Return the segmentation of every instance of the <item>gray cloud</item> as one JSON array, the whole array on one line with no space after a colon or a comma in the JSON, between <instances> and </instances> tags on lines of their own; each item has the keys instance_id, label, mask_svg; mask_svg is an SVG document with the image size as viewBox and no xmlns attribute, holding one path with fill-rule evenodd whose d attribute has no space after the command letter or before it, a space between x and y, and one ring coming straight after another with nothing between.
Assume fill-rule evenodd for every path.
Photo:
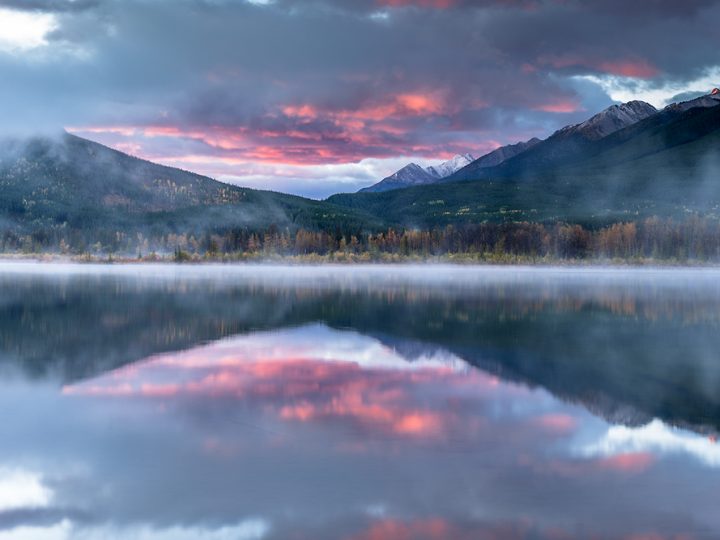
<instances>
[{"instance_id":1,"label":"gray cloud","mask_svg":"<svg viewBox=\"0 0 720 540\"><path fill-rule=\"evenodd\" d=\"M76 12L96 7L100 5L103 0L0 0L0 7L3 7L27 11L60 12Z\"/></svg>"},{"instance_id":2,"label":"gray cloud","mask_svg":"<svg viewBox=\"0 0 720 540\"><path fill-rule=\"evenodd\" d=\"M580 121L612 102L597 85L577 80L578 75L618 75L654 87L696 79L716 65L720 4L716 0L627 2L611 1L506 0L468 1L409 0L400 8L381 1L277 0L264 6L243 0L29 0L0 0L0 6L52 13L57 27L47 35L49 46L21 53L0 53L0 109L7 131L52 126L152 126L175 130L177 136L193 132L204 153L247 160L281 161L284 153L292 163L351 162L367 156L382 158L404 155L440 156L545 135L568 123Z\"/></svg>"}]
</instances>

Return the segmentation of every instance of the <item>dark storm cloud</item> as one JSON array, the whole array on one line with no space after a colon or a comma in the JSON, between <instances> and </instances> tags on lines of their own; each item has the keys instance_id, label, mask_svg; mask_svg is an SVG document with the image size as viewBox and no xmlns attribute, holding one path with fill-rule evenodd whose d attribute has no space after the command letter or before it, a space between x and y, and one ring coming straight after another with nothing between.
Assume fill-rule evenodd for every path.
<instances>
[{"instance_id":1,"label":"dark storm cloud","mask_svg":"<svg viewBox=\"0 0 720 540\"><path fill-rule=\"evenodd\" d=\"M541 11L497 13L483 29L486 38L516 62L527 62L538 68L566 74L587 73L607 73L638 78L663 80L696 77L704 70L716 64L719 12L717 2L668 3L658 1L634 4L630 9L622 10L616 2L605 4L598 3L557 5Z\"/></svg>"},{"instance_id":2,"label":"dark storm cloud","mask_svg":"<svg viewBox=\"0 0 720 540\"><path fill-rule=\"evenodd\" d=\"M372 157L415 155L439 158L458 151L483 151L493 145L546 135L565 124L580 121L612 102L600 87L576 76L621 77L628 87L639 81L647 88L696 79L717 65L717 44L720 40L720 6L716 0L626 2L618 0L342 0L276 0L268 3L231 0L0 0L0 6L50 14L56 19L46 47L18 54L0 52L0 109L6 129L32 129L48 126L134 127L148 130L151 139L161 133L202 142L206 153L251 160L298 163L340 163ZM148 140L127 140L142 149Z\"/></svg>"},{"instance_id":3,"label":"dark storm cloud","mask_svg":"<svg viewBox=\"0 0 720 540\"><path fill-rule=\"evenodd\" d=\"M641 16L645 18L685 17L695 15L698 11L716 4L716 0L645 0L641 2L629 2L625 0L594 0L588 1L574 0L574 4L578 6L584 6L598 12L603 12L611 15L623 17L634 16Z\"/></svg>"}]
</instances>

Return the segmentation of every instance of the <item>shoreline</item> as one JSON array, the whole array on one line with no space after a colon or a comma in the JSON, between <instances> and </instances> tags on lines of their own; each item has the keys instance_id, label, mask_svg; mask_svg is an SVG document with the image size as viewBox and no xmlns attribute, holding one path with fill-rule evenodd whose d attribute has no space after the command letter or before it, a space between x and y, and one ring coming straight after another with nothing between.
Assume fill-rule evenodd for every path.
<instances>
[{"instance_id":1,"label":"shoreline","mask_svg":"<svg viewBox=\"0 0 720 540\"><path fill-rule=\"evenodd\" d=\"M184 260L176 260L172 255L139 257L125 256L68 255L49 253L36 255L18 254L0 254L0 263L34 263L46 265L140 266L144 265L173 266L280 266L299 267L314 266L318 267L389 266L437 267L444 266L468 267L473 266L485 267L584 268L647 268L670 269L675 268L720 269L720 261L650 259L579 259L531 258L508 255L499 257L487 257L468 255L443 256L423 258L419 257L389 256L379 258L323 256L314 255L300 256L279 256L215 257L199 256Z\"/></svg>"}]
</instances>

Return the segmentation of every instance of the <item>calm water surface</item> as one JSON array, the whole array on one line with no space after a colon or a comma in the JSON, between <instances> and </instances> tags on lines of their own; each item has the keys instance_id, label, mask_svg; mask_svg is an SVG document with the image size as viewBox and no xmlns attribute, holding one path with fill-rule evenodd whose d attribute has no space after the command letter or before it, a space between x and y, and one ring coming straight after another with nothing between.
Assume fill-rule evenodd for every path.
<instances>
[{"instance_id":1,"label":"calm water surface","mask_svg":"<svg viewBox=\"0 0 720 540\"><path fill-rule=\"evenodd\" d=\"M715 442L720 426L720 270L602 270L452 267L93 266L4 264L0 274L0 539L218 539L406 540L423 539L553 539L683 540L720 538L720 446Z\"/></svg>"}]
</instances>

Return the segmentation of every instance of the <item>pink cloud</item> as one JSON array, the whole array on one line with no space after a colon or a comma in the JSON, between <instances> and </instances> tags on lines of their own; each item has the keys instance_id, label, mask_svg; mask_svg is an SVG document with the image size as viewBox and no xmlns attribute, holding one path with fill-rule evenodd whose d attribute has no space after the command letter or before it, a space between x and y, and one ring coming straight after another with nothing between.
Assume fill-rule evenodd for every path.
<instances>
[{"instance_id":1,"label":"pink cloud","mask_svg":"<svg viewBox=\"0 0 720 540\"><path fill-rule=\"evenodd\" d=\"M567 414L557 413L552 414L547 414L536 418L535 423L542 428L550 432L564 435L573 432L577 427L577 420L573 417Z\"/></svg>"},{"instance_id":2,"label":"pink cloud","mask_svg":"<svg viewBox=\"0 0 720 540\"><path fill-rule=\"evenodd\" d=\"M582 110L582 106L574 100L559 100L551 103L543 104L533 107L534 110L553 113L564 114L573 113Z\"/></svg>"},{"instance_id":3,"label":"pink cloud","mask_svg":"<svg viewBox=\"0 0 720 540\"><path fill-rule=\"evenodd\" d=\"M658 68L643 60L620 60L618 61L607 61L599 63L597 67L602 71L610 74L633 78L646 79L650 79L657 76L660 72Z\"/></svg>"},{"instance_id":4,"label":"pink cloud","mask_svg":"<svg viewBox=\"0 0 720 540\"><path fill-rule=\"evenodd\" d=\"M650 79L660 74L660 70L645 59L636 58L601 59L595 58L585 58L572 53L557 55L545 55L539 58L539 66L549 66L558 69L572 68L579 69L583 68L618 76L643 79ZM534 67L528 65L528 69Z\"/></svg>"},{"instance_id":5,"label":"pink cloud","mask_svg":"<svg viewBox=\"0 0 720 540\"><path fill-rule=\"evenodd\" d=\"M514 523L490 523L474 522L458 523L444 518L434 517L424 519L404 520L389 518L378 520L372 523L362 532L350 536L345 540L523 540L534 538L541 538L547 540L570 540L573 535L557 527L544 530L540 529L527 519Z\"/></svg>"},{"instance_id":6,"label":"pink cloud","mask_svg":"<svg viewBox=\"0 0 720 540\"><path fill-rule=\"evenodd\" d=\"M202 155L229 163L253 162L289 165L315 165L356 163L366 158L392 158L402 155L412 155L441 160L466 152L482 153L489 145L480 137L471 137L462 126L453 127L447 120L460 113L462 104L449 99L447 89L415 89L409 91L372 98L351 108L323 107L307 102L290 103L278 106L255 119L251 126L198 125L185 127L169 124L75 126L67 129L81 136L88 136L147 159L156 160L175 158L189 163L202 161ZM420 136L422 123L439 116L458 133L439 144ZM183 154L159 153L151 148L183 148ZM488 104L473 97L471 107L484 109ZM184 142L198 143L193 153L187 153Z\"/></svg>"},{"instance_id":7,"label":"pink cloud","mask_svg":"<svg viewBox=\"0 0 720 540\"><path fill-rule=\"evenodd\" d=\"M598 461L598 465L602 468L635 473L642 472L651 466L655 461L655 457L652 453L646 452L634 452L632 453L626 453L604 458Z\"/></svg>"}]
</instances>

